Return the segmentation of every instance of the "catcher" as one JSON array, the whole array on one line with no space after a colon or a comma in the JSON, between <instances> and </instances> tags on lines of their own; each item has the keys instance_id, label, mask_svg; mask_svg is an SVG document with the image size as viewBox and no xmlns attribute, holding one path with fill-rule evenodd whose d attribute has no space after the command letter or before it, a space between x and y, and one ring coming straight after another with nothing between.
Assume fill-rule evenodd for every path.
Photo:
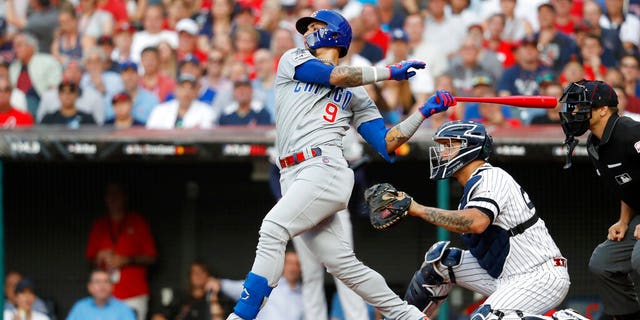
<instances>
[{"instance_id":1,"label":"catcher","mask_svg":"<svg viewBox=\"0 0 640 320\"><path fill-rule=\"evenodd\" d=\"M532 314L543 314L559 305L567 294L570 284L566 260L549 234L544 222L536 213L536 208L524 190L506 171L487 163L492 147L492 140L481 123L456 121L443 124L433 138L437 145L430 147L430 176L432 180L445 179L452 176L465 188L457 210L444 210L419 204L408 195L387 183L372 186L364 193L371 210L371 224L378 229L384 229L396 224L408 214L419 218L453 232L460 233L467 250L450 246L448 241L437 242L426 253L424 263L414 275L404 297L406 301L416 306L429 316L443 303L453 285L458 285L488 297L479 310L515 310Z\"/></svg>"}]
</instances>

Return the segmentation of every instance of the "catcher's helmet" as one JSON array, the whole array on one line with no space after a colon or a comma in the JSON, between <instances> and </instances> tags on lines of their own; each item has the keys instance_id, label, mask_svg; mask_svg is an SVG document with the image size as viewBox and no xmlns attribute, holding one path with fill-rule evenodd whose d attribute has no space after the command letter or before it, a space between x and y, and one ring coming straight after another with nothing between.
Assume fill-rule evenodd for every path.
<instances>
[{"instance_id":1,"label":"catcher's helmet","mask_svg":"<svg viewBox=\"0 0 640 320\"><path fill-rule=\"evenodd\" d=\"M437 142L436 146L430 147L430 179L437 180L448 178L461 168L475 159L488 160L492 149L492 138L488 135L484 126L480 123L472 121L451 121L443 124L437 131L432 140ZM460 141L461 145L454 147L452 146L452 140ZM447 154L443 153L448 150Z\"/></svg>"},{"instance_id":2,"label":"catcher's helmet","mask_svg":"<svg viewBox=\"0 0 640 320\"><path fill-rule=\"evenodd\" d=\"M560 100L564 104L560 113L562 128L567 136L579 136L585 133L589 127L589 120L591 117L591 112L592 108L598 108L604 106L617 107L618 103L618 98L613 88L606 83L601 81L588 81L583 79L577 82L571 83L565 90Z\"/></svg>"},{"instance_id":3,"label":"catcher's helmet","mask_svg":"<svg viewBox=\"0 0 640 320\"><path fill-rule=\"evenodd\" d=\"M327 24L327 27L310 34L305 37L306 42L310 49L315 49L323 47L337 47L340 51L339 57L343 57L347 54L352 38L352 30L347 20L340 14L331 10L323 9L313 12L310 17L301 17L296 23L296 28L299 33L304 35L307 30L308 25L314 22L322 22Z\"/></svg>"}]
</instances>

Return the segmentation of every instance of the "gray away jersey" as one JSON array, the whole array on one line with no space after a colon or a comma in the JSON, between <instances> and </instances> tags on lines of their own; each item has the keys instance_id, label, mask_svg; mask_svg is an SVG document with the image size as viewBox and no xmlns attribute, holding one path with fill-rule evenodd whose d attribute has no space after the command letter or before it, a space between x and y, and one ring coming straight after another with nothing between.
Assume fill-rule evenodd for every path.
<instances>
[{"instance_id":1,"label":"gray away jersey","mask_svg":"<svg viewBox=\"0 0 640 320\"><path fill-rule=\"evenodd\" d=\"M491 211L494 217L493 224L507 230L511 229L526 221L536 213L536 209L526 192L507 172L500 168L494 167L487 163L478 169L472 176L480 176L461 203L464 207L459 209L474 207L486 208ZM561 252L550 235L543 220L539 219L535 224L520 234L509 238L510 244L510 251L506 259L501 277L525 273L537 266L555 257L562 257Z\"/></svg>"},{"instance_id":2,"label":"gray away jersey","mask_svg":"<svg viewBox=\"0 0 640 320\"><path fill-rule=\"evenodd\" d=\"M275 95L276 149L281 157L301 150L306 147L323 146L337 146L342 147L342 140L351 123L356 129L362 123L381 117L380 112L368 95L363 87L346 88L334 87L326 87L318 84L304 83L294 79L295 68L308 60L316 59L307 49L295 48L287 51L280 59L275 81Z\"/></svg>"}]
</instances>

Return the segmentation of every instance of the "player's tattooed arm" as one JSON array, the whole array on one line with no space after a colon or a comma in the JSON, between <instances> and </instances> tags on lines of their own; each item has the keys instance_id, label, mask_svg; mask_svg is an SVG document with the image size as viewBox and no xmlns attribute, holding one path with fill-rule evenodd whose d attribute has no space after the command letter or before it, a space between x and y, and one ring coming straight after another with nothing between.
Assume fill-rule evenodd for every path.
<instances>
[{"instance_id":1,"label":"player's tattooed arm","mask_svg":"<svg viewBox=\"0 0 640 320\"><path fill-rule=\"evenodd\" d=\"M409 140L410 137L405 135L394 125L387 133L385 137L386 144L388 153L393 153L396 149Z\"/></svg>"},{"instance_id":2,"label":"player's tattooed arm","mask_svg":"<svg viewBox=\"0 0 640 320\"><path fill-rule=\"evenodd\" d=\"M442 227L452 232L461 233L480 233L486 229L490 222L490 219L483 213L477 209L453 210L445 210L437 208L423 206L414 201L412 202L409 213L437 226Z\"/></svg>"},{"instance_id":3,"label":"player's tattooed arm","mask_svg":"<svg viewBox=\"0 0 640 320\"><path fill-rule=\"evenodd\" d=\"M338 66L333 69L330 75L330 84L340 87L354 87L363 85L362 68L360 67L342 66Z\"/></svg>"}]
</instances>

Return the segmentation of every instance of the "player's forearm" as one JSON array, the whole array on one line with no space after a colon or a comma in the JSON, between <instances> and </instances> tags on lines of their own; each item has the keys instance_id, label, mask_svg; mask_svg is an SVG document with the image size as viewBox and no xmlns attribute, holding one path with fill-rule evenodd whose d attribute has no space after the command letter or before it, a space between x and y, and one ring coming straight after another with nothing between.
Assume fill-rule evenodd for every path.
<instances>
[{"instance_id":1,"label":"player's forearm","mask_svg":"<svg viewBox=\"0 0 640 320\"><path fill-rule=\"evenodd\" d=\"M389 79L390 75L389 69L385 67L364 67L342 66L337 66L332 71L330 75L330 84L340 87L355 87Z\"/></svg>"},{"instance_id":2,"label":"player's forearm","mask_svg":"<svg viewBox=\"0 0 640 320\"><path fill-rule=\"evenodd\" d=\"M415 201L413 201L409 209L409 214L413 216L418 217L430 223L456 233L480 233L482 231L478 223L473 223L475 222L473 218L468 216L464 211L456 210L445 210L437 208L424 206L419 204Z\"/></svg>"},{"instance_id":3,"label":"player's forearm","mask_svg":"<svg viewBox=\"0 0 640 320\"><path fill-rule=\"evenodd\" d=\"M634 210L623 201L620 201L620 206L621 204L620 211L620 217L619 221L625 223L625 224L629 224L629 223L635 214Z\"/></svg>"},{"instance_id":4,"label":"player's forearm","mask_svg":"<svg viewBox=\"0 0 640 320\"><path fill-rule=\"evenodd\" d=\"M391 128L387 133L385 139L387 143L387 149L388 153L391 153L411 138L422 124L424 118L420 112L416 112L408 117L400 123Z\"/></svg>"},{"instance_id":5,"label":"player's forearm","mask_svg":"<svg viewBox=\"0 0 640 320\"><path fill-rule=\"evenodd\" d=\"M392 154L396 149L409 140L410 137L403 135L401 131L395 126L390 129L387 133L385 137L386 145L387 149L387 153Z\"/></svg>"}]
</instances>

